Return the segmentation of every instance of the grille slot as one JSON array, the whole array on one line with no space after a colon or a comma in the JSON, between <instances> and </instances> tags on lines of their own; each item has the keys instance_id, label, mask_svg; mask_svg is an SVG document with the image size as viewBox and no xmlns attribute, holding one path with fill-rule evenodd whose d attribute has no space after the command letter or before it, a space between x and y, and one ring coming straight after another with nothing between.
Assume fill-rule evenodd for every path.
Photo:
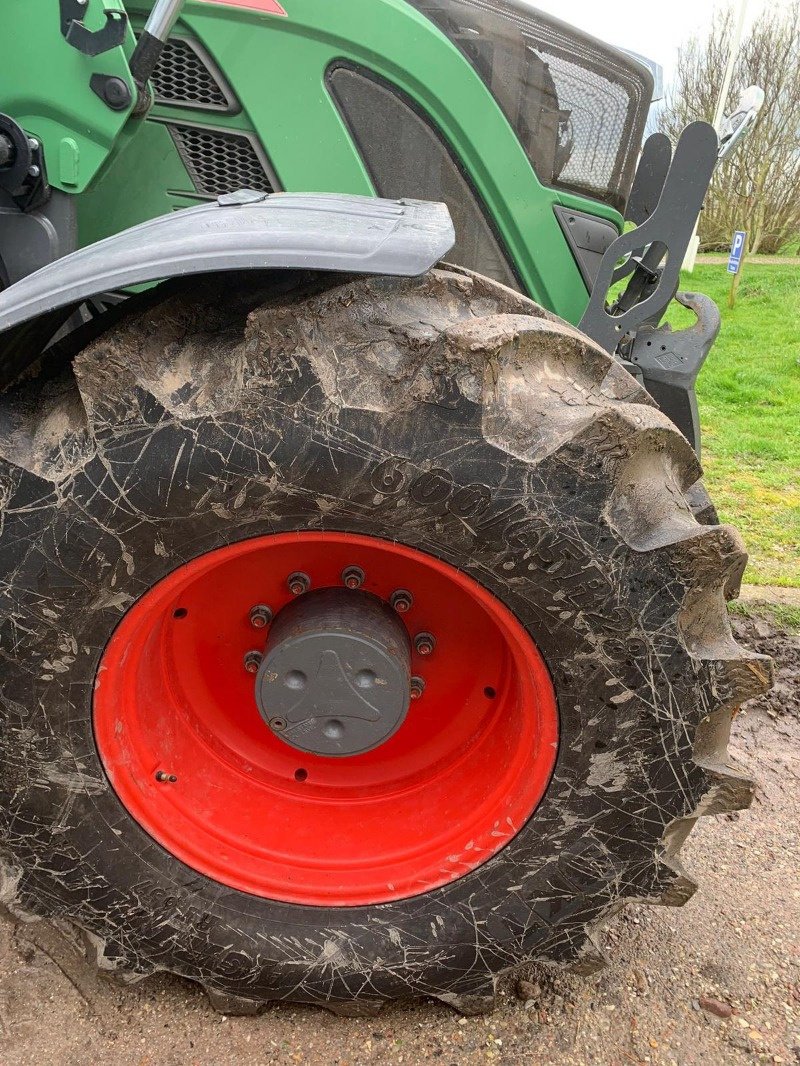
<instances>
[{"instance_id":1,"label":"grille slot","mask_svg":"<svg viewBox=\"0 0 800 1066\"><path fill-rule=\"evenodd\" d=\"M241 109L238 100L211 58L199 43L182 38L171 38L167 43L152 77L156 102L165 105L228 113L234 113Z\"/></svg>"},{"instance_id":2,"label":"grille slot","mask_svg":"<svg viewBox=\"0 0 800 1066\"><path fill-rule=\"evenodd\" d=\"M266 192L274 192L277 184L271 175L271 170L260 148L250 136L216 129L169 123L168 127L174 139L181 157L198 193L211 197L245 188Z\"/></svg>"}]
</instances>

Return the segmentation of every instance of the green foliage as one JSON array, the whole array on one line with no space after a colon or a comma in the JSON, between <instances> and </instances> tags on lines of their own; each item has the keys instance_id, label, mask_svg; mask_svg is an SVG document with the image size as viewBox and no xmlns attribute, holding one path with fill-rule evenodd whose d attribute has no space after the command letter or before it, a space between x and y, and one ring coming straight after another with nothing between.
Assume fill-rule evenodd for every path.
<instances>
[{"instance_id":1,"label":"green foliage","mask_svg":"<svg viewBox=\"0 0 800 1066\"><path fill-rule=\"evenodd\" d=\"M693 274L682 277L682 289L706 292L722 309L723 329L698 380L698 395L703 433L703 462L707 484L724 521L738 526L752 555L745 580L754 583L800 587L800 328L800 267L792 265L746 265L734 310L727 307L730 278L723 265L698 265ZM668 317L676 328L689 324L694 316L676 305Z\"/></svg>"}]
</instances>

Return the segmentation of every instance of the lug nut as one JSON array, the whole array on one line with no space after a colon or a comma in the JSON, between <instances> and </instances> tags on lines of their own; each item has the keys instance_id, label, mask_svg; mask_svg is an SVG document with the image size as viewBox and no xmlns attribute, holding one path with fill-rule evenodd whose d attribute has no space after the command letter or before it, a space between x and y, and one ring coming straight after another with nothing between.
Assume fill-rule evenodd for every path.
<instances>
[{"instance_id":1,"label":"lug nut","mask_svg":"<svg viewBox=\"0 0 800 1066\"><path fill-rule=\"evenodd\" d=\"M288 587L293 595L298 596L302 595L308 591L311 585L311 581L308 575L302 572L296 572L291 574L287 580Z\"/></svg>"},{"instance_id":2,"label":"lug nut","mask_svg":"<svg viewBox=\"0 0 800 1066\"><path fill-rule=\"evenodd\" d=\"M422 656L428 656L432 654L436 646L436 641L434 636L427 632L422 632L415 637L414 644L417 653Z\"/></svg>"},{"instance_id":3,"label":"lug nut","mask_svg":"<svg viewBox=\"0 0 800 1066\"><path fill-rule=\"evenodd\" d=\"M256 674L258 671L263 658L262 654L259 651L253 650L246 653L244 657L244 667L247 672L251 674Z\"/></svg>"},{"instance_id":4,"label":"lug nut","mask_svg":"<svg viewBox=\"0 0 800 1066\"><path fill-rule=\"evenodd\" d=\"M273 618L273 613L270 607L265 605L257 605L251 608L249 616L250 622L253 627L257 629L262 629L267 627L271 622Z\"/></svg>"},{"instance_id":5,"label":"lug nut","mask_svg":"<svg viewBox=\"0 0 800 1066\"><path fill-rule=\"evenodd\" d=\"M413 603L413 598L410 592L403 589L399 589L392 593L389 601L392 608L399 613L407 613L410 609Z\"/></svg>"},{"instance_id":6,"label":"lug nut","mask_svg":"<svg viewBox=\"0 0 800 1066\"><path fill-rule=\"evenodd\" d=\"M410 696L412 700L419 699L423 694L425 687L425 683L424 679L418 676L411 677L410 686Z\"/></svg>"},{"instance_id":7,"label":"lug nut","mask_svg":"<svg viewBox=\"0 0 800 1066\"><path fill-rule=\"evenodd\" d=\"M342 573L342 581L346 588L353 589L359 589L363 584L366 576L363 570L357 566L348 566Z\"/></svg>"}]
</instances>

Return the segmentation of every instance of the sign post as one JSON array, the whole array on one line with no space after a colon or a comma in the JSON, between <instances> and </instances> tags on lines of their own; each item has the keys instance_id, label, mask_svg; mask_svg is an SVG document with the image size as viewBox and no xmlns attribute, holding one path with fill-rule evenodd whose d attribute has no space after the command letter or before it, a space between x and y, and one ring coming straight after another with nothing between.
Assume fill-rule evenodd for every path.
<instances>
[{"instance_id":1,"label":"sign post","mask_svg":"<svg viewBox=\"0 0 800 1066\"><path fill-rule=\"evenodd\" d=\"M745 231L735 231L733 238L728 263L727 270L732 276L731 287L728 300L729 309L734 307L742 270L746 247L747 235Z\"/></svg>"}]
</instances>

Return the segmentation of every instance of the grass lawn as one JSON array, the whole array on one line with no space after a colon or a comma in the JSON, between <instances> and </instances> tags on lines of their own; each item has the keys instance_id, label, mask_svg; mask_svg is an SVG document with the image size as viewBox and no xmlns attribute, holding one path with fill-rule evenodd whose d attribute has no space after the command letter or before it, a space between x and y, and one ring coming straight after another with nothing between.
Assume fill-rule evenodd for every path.
<instances>
[{"instance_id":1,"label":"grass lawn","mask_svg":"<svg viewBox=\"0 0 800 1066\"><path fill-rule=\"evenodd\" d=\"M722 313L722 331L699 377L697 387L703 434L703 460L706 482L724 521L737 525L746 540L751 556L746 582L800 587L800 264L746 266L734 310L726 307L730 280L724 265L698 264L694 272L682 278L682 289L705 292L716 301ZM691 323L693 316L679 308L669 316L675 326Z\"/></svg>"}]
</instances>

